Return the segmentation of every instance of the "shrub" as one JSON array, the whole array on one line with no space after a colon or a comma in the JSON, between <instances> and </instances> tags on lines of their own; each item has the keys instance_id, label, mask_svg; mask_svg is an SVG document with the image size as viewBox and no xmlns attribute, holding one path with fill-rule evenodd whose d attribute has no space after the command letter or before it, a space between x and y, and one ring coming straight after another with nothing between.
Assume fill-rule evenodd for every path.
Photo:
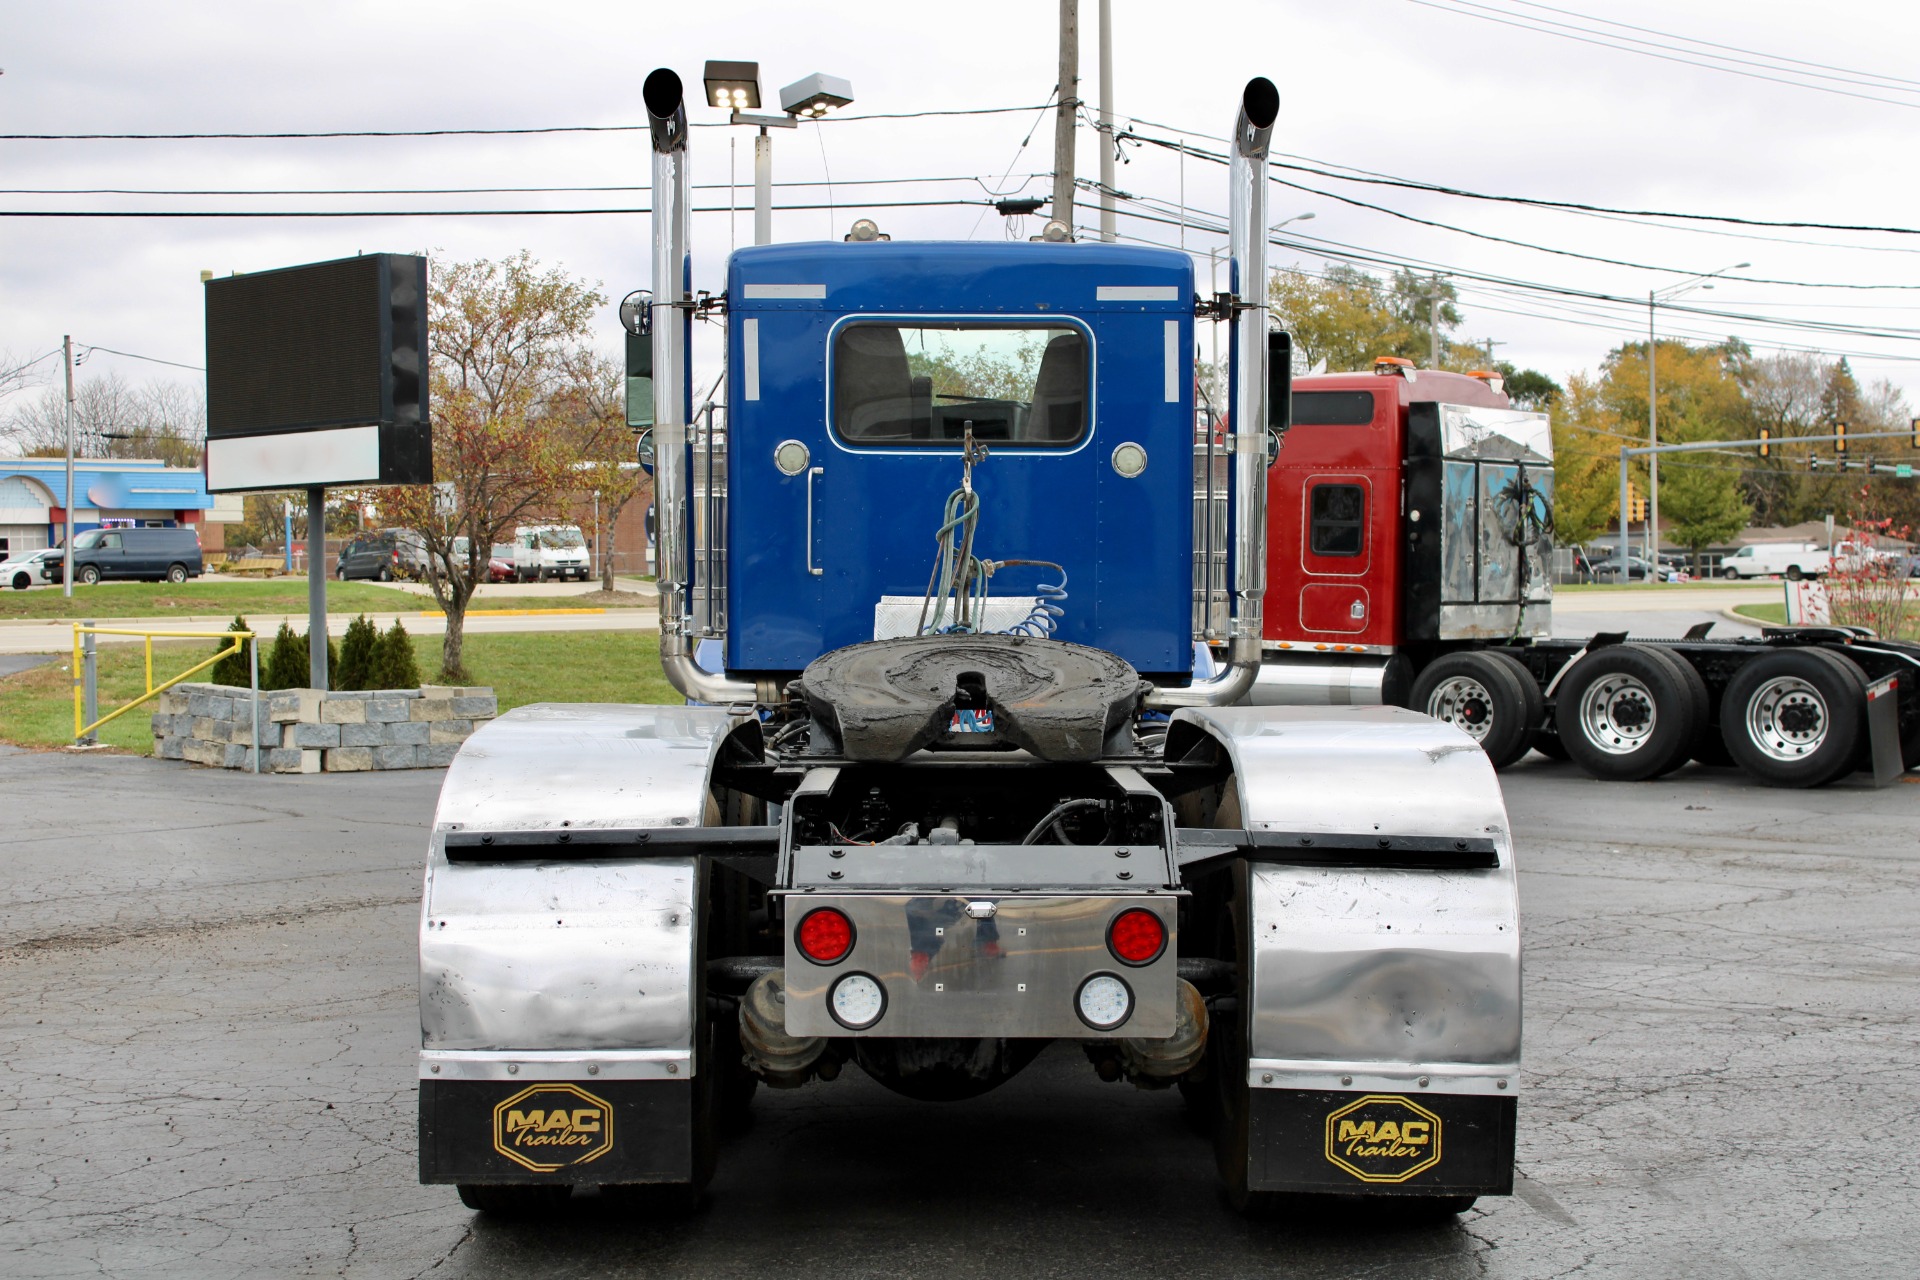
<instances>
[{"instance_id":1,"label":"shrub","mask_svg":"<svg viewBox=\"0 0 1920 1280\"><path fill-rule=\"evenodd\" d=\"M349 624L339 648L339 662L336 669L331 669L331 682L334 689L346 691L364 690L385 687L372 680L376 655L380 640L379 632L365 614L360 614Z\"/></svg>"},{"instance_id":2,"label":"shrub","mask_svg":"<svg viewBox=\"0 0 1920 1280\"><path fill-rule=\"evenodd\" d=\"M261 681L261 688L271 690L309 687L310 669L310 653L307 635L295 633L289 623L283 622L274 640ZM338 665L338 655L330 637L328 643L328 667L330 680Z\"/></svg>"},{"instance_id":3,"label":"shrub","mask_svg":"<svg viewBox=\"0 0 1920 1280\"><path fill-rule=\"evenodd\" d=\"M244 642L239 650L221 657L211 668L207 679L213 683L246 688L251 684L249 656ZM251 630L243 617L237 615L229 627L228 632L245 632ZM216 645L216 651L226 647L231 641L219 641Z\"/></svg>"},{"instance_id":4,"label":"shrub","mask_svg":"<svg viewBox=\"0 0 1920 1280\"><path fill-rule=\"evenodd\" d=\"M414 689L420 686L421 680L411 638L397 618L391 629L379 638L372 667L370 687L380 689Z\"/></svg>"}]
</instances>

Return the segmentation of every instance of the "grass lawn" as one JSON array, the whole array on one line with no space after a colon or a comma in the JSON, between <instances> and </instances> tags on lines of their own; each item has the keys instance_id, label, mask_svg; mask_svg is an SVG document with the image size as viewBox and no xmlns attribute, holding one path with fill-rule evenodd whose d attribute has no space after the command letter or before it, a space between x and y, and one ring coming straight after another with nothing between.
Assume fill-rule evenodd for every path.
<instances>
[{"instance_id":1,"label":"grass lawn","mask_svg":"<svg viewBox=\"0 0 1920 1280\"><path fill-rule=\"evenodd\" d=\"M657 635L610 632L471 635L464 644L473 684L493 686L503 710L533 702L681 703L684 699L665 681L658 662ZM0 740L31 746L60 746L72 741L72 696L67 660L61 659L0 680ZM101 708L106 711L144 691L144 656L139 645L102 646L98 665ZM101 728L101 742L140 754L151 754L150 705L139 707ZM165 680L212 651L212 643L173 642L154 645L156 680ZM441 640L436 636L415 636L418 665L430 681L439 668Z\"/></svg>"},{"instance_id":2,"label":"grass lawn","mask_svg":"<svg viewBox=\"0 0 1920 1280\"><path fill-rule=\"evenodd\" d=\"M234 615L303 616L307 613L307 580L303 576L240 582L190 582L182 585L139 583L77 584L70 600L57 589L0 592L0 621L69 618L107 619L185 615L217 616L229 619ZM329 614L436 612L440 608L432 596L354 580L327 582ZM605 593L583 583L579 595L529 597L490 592L483 586L470 602L468 611L652 607L654 599L630 592Z\"/></svg>"},{"instance_id":3,"label":"grass lawn","mask_svg":"<svg viewBox=\"0 0 1920 1280\"><path fill-rule=\"evenodd\" d=\"M230 618L235 614L306 615L308 580L300 577L241 582L190 581L181 585L126 582L76 586L70 600L58 588L0 592L0 619L89 618L104 619L175 615L212 615ZM357 582L328 582L329 612L340 613L416 611L434 607L431 601L393 588Z\"/></svg>"},{"instance_id":4,"label":"grass lawn","mask_svg":"<svg viewBox=\"0 0 1920 1280\"><path fill-rule=\"evenodd\" d=\"M1770 625L1785 625L1785 603L1763 603L1761 604L1748 604L1735 606L1734 612L1758 622Z\"/></svg>"}]
</instances>

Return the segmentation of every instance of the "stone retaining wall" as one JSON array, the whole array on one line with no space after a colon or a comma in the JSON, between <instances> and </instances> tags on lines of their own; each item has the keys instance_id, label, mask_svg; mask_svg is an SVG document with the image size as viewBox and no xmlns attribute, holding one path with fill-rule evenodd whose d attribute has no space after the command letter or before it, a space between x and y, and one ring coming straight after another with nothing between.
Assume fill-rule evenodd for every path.
<instances>
[{"instance_id":1,"label":"stone retaining wall","mask_svg":"<svg viewBox=\"0 0 1920 1280\"><path fill-rule=\"evenodd\" d=\"M263 772L306 773L445 767L475 728L499 713L492 688L424 686L420 689L340 692L298 688L261 693L258 704L258 730ZM156 757L243 770L253 769L253 702L249 689L213 684L183 683L161 695L152 722Z\"/></svg>"}]
</instances>

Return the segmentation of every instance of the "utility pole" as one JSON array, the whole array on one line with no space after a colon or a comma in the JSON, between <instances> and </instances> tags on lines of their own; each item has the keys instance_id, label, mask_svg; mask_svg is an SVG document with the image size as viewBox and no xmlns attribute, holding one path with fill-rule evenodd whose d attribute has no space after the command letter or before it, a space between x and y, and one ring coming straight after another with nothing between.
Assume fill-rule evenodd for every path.
<instances>
[{"instance_id":1,"label":"utility pole","mask_svg":"<svg viewBox=\"0 0 1920 1280\"><path fill-rule=\"evenodd\" d=\"M1649 290L1649 303L1648 381L1649 389L1648 424L1648 446L1658 446L1657 427L1656 351L1655 324L1656 290ZM1658 466L1658 453L1649 453L1647 457L1650 504L1647 525L1647 559L1657 580Z\"/></svg>"},{"instance_id":2,"label":"utility pole","mask_svg":"<svg viewBox=\"0 0 1920 1280\"><path fill-rule=\"evenodd\" d=\"M1430 368L1437 369L1441 366L1438 329L1439 317L1439 307L1441 299L1439 280L1437 273L1432 276L1430 295L1428 299L1430 306L1429 322L1430 326Z\"/></svg>"},{"instance_id":3,"label":"utility pole","mask_svg":"<svg viewBox=\"0 0 1920 1280\"><path fill-rule=\"evenodd\" d=\"M1054 182L1051 217L1071 230L1073 223L1074 181L1076 169L1075 152L1075 123L1078 106L1077 87L1078 81L1077 0L1060 0L1059 17L1059 75L1054 156Z\"/></svg>"},{"instance_id":4,"label":"utility pole","mask_svg":"<svg viewBox=\"0 0 1920 1280\"><path fill-rule=\"evenodd\" d=\"M1111 0L1099 0L1099 112L1101 152L1101 196L1100 237L1103 242L1114 242L1117 237L1114 190L1116 181L1115 166L1116 151L1113 106Z\"/></svg>"},{"instance_id":5,"label":"utility pole","mask_svg":"<svg viewBox=\"0 0 1920 1280\"><path fill-rule=\"evenodd\" d=\"M63 595L69 598L73 595L73 558L75 498L74 489L74 454L75 450L73 357L71 335L64 335L63 340L66 398L65 421L66 437L65 494L63 541L64 546Z\"/></svg>"},{"instance_id":6,"label":"utility pole","mask_svg":"<svg viewBox=\"0 0 1920 1280\"><path fill-rule=\"evenodd\" d=\"M1494 353L1493 348L1497 345L1506 345L1505 341L1500 343L1488 337L1484 342L1488 372L1494 371Z\"/></svg>"}]
</instances>

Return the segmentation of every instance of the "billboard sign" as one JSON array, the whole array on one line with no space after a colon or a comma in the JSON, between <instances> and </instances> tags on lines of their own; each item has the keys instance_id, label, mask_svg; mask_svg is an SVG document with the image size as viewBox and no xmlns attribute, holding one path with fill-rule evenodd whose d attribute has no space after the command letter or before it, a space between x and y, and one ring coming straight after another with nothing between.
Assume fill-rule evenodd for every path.
<instances>
[{"instance_id":1,"label":"billboard sign","mask_svg":"<svg viewBox=\"0 0 1920 1280\"><path fill-rule=\"evenodd\" d=\"M340 485L431 483L432 461L427 382L427 262L423 256L376 254L206 281L207 488L214 493Z\"/></svg>"}]
</instances>

